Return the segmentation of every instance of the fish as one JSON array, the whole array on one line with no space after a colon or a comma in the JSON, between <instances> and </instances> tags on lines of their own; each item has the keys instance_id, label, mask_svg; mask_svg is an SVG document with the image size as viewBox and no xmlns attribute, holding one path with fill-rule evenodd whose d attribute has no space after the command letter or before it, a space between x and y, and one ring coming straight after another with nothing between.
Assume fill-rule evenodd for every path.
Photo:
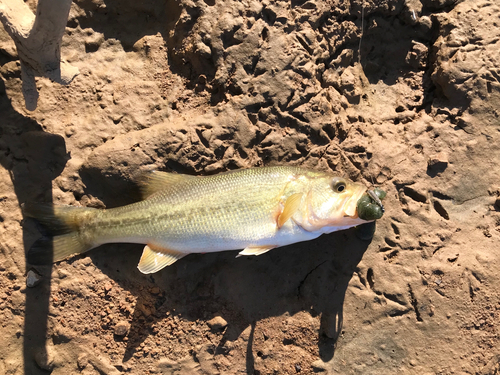
<instances>
[{"instance_id":1,"label":"fish","mask_svg":"<svg viewBox=\"0 0 500 375\"><path fill-rule=\"evenodd\" d=\"M237 256L261 255L275 248L314 239L323 234L341 230L367 223L382 217L383 207L380 200L376 201L367 194L367 186L330 173L291 166L274 166L236 170L208 176L196 176L156 171L147 173L141 184L143 200L136 203L109 209L26 203L23 210L25 216L34 218L45 228L48 235L37 240L28 251L27 260L30 265L51 264L85 252L106 243L134 243L145 244L137 269L145 274L154 273L174 263L190 253L205 253L232 250L241 250ZM362 218L358 213L358 208L363 210Z\"/></svg>"}]
</instances>

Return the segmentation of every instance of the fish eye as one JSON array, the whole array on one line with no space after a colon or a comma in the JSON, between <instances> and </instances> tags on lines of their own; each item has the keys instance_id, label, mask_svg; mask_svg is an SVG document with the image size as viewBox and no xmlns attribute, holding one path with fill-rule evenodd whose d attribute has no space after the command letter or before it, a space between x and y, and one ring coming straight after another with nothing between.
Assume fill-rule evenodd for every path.
<instances>
[{"instance_id":1,"label":"fish eye","mask_svg":"<svg viewBox=\"0 0 500 375\"><path fill-rule=\"evenodd\" d=\"M335 192L339 193L343 192L346 188L346 183L342 180L334 179L333 183L332 184L332 188Z\"/></svg>"}]
</instances>

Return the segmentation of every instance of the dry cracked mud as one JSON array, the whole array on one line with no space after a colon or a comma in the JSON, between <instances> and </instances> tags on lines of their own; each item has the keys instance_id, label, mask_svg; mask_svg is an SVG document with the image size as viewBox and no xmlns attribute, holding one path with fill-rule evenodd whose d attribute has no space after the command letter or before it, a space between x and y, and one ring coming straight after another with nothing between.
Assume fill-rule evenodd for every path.
<instances>
[{"instance_id":1,"label":"dry cracked mud","mask_svg":"<svg viewBox=\"0 0 500 375\"><path fill-rule=\"evenodd\" d=\"M0 276L0 374L372 374L497 374L500 370L500 254L500 4L494 0L324 0L176 0L74 0L60 51L64 59L81 71L69 86L61 86L44 78L36 79L40 98L35 112L26 111L22 94L20 65L13 40L0 28ZM277 249L258 257L235 258L235 252L191 255L154 275L143 275L136 269L142 246L113 243L51 267L34 267L25 263L25 252L40 235L34 222L23 218L20 205L28 201L110 208L138 200L136 177L142 170L155 169L202 175L246 167L281 164L330 170L387 191L386 211L371 242L359 240L354 229L323 236L316 240Z\"/></svg>"}]
</instances>

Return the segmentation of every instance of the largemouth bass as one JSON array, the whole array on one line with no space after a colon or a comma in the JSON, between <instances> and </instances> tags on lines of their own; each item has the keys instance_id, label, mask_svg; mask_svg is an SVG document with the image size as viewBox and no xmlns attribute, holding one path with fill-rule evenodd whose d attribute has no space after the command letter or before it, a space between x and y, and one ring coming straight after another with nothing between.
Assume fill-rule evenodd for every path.
<instances>
[{"instance_id":1,"label":"largemouth bass","mask_svg":"<svg viewBox=\"0 0 500 375\"><path fill-rule=\"evenodd\" d=\"M72 255L82 253L105 243L137 243L146 244L137 268L144 273L153 273L173 263L188 254L243 249L238 255L260 255L274 248L316 238L322 234L345 229L380 218L383 213L383 205L370 197L365 186L328 173L284 166L246 169L201 177L161 172L150 172L143 185L144 201L112 209L101 209L65 206L27 204L24 208L25 215L36 218L54 236L38 239L28 252L28 262L32 264L43 264L60 261Z\"/></svg>"}]
</instances>

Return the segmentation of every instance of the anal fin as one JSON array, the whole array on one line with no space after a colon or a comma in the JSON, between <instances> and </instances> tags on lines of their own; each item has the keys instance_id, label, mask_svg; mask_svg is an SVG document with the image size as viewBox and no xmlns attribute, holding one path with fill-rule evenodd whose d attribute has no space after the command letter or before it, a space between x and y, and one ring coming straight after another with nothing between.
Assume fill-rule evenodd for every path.
<instances>
[{"instance_id":1,"label":"anal fin","mask_svg":"<svg viewBox=\"0 0 500 375\"><path fill-rule=\"evenodd\" d=\"M273 245L267 246L250 246L239 252L239 253L236 257L252 255L256 256L267 252L277 247L278 246Z\"/></svg>"},{"instance_id":2,"label":"anal fin","mask_svg":"<svg viewBox=\"0 0 500 375\"><path fill-rule=\"evenodd\" d=\"M167 249L152 245L145 245L141 258L138 265L138 269L144 274L148 274L156 272L174 263L178 260L187 255L186 253L182 253L174 250Z\"/></svg>"}]
</instances>

